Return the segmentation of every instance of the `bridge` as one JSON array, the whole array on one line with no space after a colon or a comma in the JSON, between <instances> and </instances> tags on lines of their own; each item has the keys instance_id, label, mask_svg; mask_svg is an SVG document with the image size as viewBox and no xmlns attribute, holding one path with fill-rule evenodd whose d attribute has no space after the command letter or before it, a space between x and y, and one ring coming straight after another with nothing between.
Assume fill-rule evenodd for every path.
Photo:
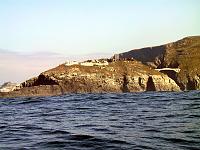
<instances>
[{"instance_id":1,"label":"bridge","mask_svg":"<svg viewBox=\"0 0 200 150\"><path fill-rule=\"evenodd\" d=\"M178 73L179 73L181 69L177 68L163 68L159 69L155 69L155 70L160 72L161 71L174 71Z\"/></svg>"}]
</instances>

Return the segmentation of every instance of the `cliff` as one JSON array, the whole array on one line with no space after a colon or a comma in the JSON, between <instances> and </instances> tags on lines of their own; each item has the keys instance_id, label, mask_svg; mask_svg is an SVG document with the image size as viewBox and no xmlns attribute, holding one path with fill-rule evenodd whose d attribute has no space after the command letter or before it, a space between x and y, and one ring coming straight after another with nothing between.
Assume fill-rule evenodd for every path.
<instances>
[{"instance_id":1,"label":"cliff","mask_svg":"<svg viewBox=\"0 0 200 150\"><path fill-rule=\"evenodd\" d=\"M200 88L200 36L194 36L190 37L187 37L181 40L171 43L159 46L139 49L133 50L123 53L119 54L117 58L122 59L132 58L142 62L144 64L149 66L153 68L179 68L180 72L167 71L163 71L163 73L165 73L171 78L176 81L176 83L180 86L182 90L199 90Z\"/></svg>"},{"instance_id":2,"label":"cliff","mask_svg":"<svg viewBox=\"0 0 200 150\"><path fill-rule=\"evenodd\" d=\"M110 63L106 66L87 66L77 65L67 66L63 64L57 67L41 73L38 77L30 79L20 85L23 87L19 90L11 92L2 94L0 96L4 97L17 96L34 96L57 95L67 93L91 93L114 92L130 92L153 91L180 91L179 86L170 78L168 76L148 67L137 61L118 61Z\"/></svg>"},{"instance_id":3,"label":"cliff","mask_svg":"<svg viewBox=\"0 0 200 150\"><path fill-rule=\"evenodd\" d=\"M73 62L69 62L52 69L46 71L42 73L37 77L32 78L20 84L20 86L12 88L11 92L7 91L0 92L0 97L32 96L58 95L68 93L91 93L114 92L131 92L154 91L169 91L192 90L200 90L200 36L194 36L192 37L188 37L178 41L160 46L138 49L119 54L113 56L113 59L90 60L81 63Z\"/></svg>"}]
</instances>

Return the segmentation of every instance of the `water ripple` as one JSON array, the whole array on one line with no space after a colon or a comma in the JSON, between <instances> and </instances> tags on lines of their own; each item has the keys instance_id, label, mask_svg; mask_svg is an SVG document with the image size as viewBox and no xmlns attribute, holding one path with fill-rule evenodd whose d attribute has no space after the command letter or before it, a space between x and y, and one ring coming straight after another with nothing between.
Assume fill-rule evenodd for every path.
<instances>
[{"instance_id":1,"label":"water ripple","mask_svg":"<svg viewBox=\"0 0 200 150\"><path fill-rule=\"evenodd\" d=\"M72 149L76 150L111 149L142 149L174 149L178 150L187 149L192 149L197 150L200 146L200 91L189 91L177 93L173 92L155 92L133 93L123 93L119 94L113 93L91 94L68 94L60 96L44 97L37 97L0 99L0 149L9 149L13 150L24 149Z\"/></svg>"}]
</instances>

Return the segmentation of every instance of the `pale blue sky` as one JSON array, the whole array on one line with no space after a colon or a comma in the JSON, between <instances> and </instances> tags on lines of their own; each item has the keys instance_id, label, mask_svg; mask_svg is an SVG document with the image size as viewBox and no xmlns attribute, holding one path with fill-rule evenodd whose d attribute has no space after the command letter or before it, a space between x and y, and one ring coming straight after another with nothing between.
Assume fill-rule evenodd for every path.
<instances>
[{"instance_id":1,"label":"pale blue sky","mask_svg":"<svg viewBox=\"0 0 200 150\"><path fill-rule=\"evenodd\" d=\"M3 49L20 52L33 52L44 51L60 53L66 55L70 55L94 53L114 53L126 51L134 48L138 48L148 46L158 45L177 40L186 36L195 35L200 35L200 0L0 0L0 48Z\"/></svg>"}]
</instances>

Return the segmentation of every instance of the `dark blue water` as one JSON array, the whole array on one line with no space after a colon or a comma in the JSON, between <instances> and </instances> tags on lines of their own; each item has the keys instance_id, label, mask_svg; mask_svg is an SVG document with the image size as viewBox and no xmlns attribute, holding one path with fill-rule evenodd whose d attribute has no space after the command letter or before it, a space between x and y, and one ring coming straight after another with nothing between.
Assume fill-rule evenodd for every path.
<instances>
[{"instance_id":1,"label":"dark blue water","mask_svg":"<svg viewBox=\"0 0 200 150\"><path fill-rule=\"evenodd\" d=\"M113 150L118 149L147 149L168 150L200 149L200 91L192 91L188 92L174 93L158 92L115 94L72 94L52 97L22 98L0 99L0 150L15 149L55 149L94 150L92 149L104 150L109 149Z\"/></svg>"}]
</instances>

